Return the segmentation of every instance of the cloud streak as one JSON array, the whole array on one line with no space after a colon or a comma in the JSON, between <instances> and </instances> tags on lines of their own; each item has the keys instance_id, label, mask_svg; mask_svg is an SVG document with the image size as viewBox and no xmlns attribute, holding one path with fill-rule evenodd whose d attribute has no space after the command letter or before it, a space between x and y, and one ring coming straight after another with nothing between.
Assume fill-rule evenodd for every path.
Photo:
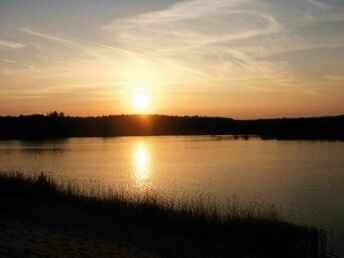
<instances>
[{"instance_id":1,"label":"cloud streak","mask_svg":"<svg viewBox=\"0 0 344 258\"><path fill-rule=\"evenodd\" d=\"M50 40L65 43L72 43L68 40L64 39L60 37L50 35L45 33L39 32L29 29L24 28L20 28L19 31L35 36Z\"/></svg>"},{"instance_id":2,"label":"cloud streak","mask_svg":"<svg viewBox=\"0 0 344 258\"><path fill-rule=\"evenodd\" d=\"M0 61L7 63L15 64L17 62L15 61L10 59L0 58Z\"/></svg>"},{"instance_id":3,"label":"cloud streak","mask_svg":"<svg viewBox=\"0 0 344 258\"><path fill-rule=\"evenodd\" d=\"M25 47L25 45L21 43L5 40L0 39L0 47L4 47L14 49L20 49Z\"/></svg>"},{"instance_id":4,"label":"cloud streak","mask_svg":"<svg viewBox=\"0 0 344 258\"><path fill-rule=\"evenodd\" d=\"M19 31L38 37L64 44L73 45L76 47L85 47L85 45L97 47L119 52L127 54L134 56L143 56L139 53L138 53L124 49L125 48L118 48L116 47L103 44L94 42L88 40L80 39L70 39L64 38L49 34L29 29L24 28L20 28Z\"/></svg>"}]
</instances>

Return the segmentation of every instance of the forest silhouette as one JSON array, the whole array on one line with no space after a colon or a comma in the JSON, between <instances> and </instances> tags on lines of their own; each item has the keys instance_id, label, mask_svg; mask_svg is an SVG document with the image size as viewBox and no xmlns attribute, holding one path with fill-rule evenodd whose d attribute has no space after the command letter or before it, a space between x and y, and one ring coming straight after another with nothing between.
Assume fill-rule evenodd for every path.
<instances>
[{"instance_id":1,"label":"forest silhouette","mask_svg":"<svg viewBox=\"0 0 344 258\"><path fill-rule=\"evenodd\" d=\"M0 139L42 139L57 138L80 137L101 137L124 136L155 135L257 135L264 139L303 139L326 140L344 140L344 115L340 116L311 118L291 118L269 119L247 120L235 120L230 118L216 117L188 116L144 115L115 115L91 117L73 117L64 115L64 113L55 111L44 115L37 114L33 115L7 116L0 117Z\"/></svg>"}]
</instances>

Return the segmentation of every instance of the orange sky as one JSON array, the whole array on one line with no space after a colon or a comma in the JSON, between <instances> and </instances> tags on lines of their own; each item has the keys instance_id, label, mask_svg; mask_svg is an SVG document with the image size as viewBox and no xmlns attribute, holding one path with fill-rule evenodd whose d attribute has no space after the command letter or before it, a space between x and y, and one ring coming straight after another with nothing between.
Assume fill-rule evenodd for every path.
<instances>
[{"instance_id":1,"label":"orange sky","mask_svg":"<svg viewBox=\"0 0 344 258\"><path fill-rule=\"evenodd\" d=\"M13 115L49 112L55 110L62 111L69 115L93 115L135 113L154 113L176 115L201 115L249 118L316 116L344 114L344 1L296 0L284 1L262 0L202 0L180 1L173 0L157 1L152 0L110 1L77 0L71 1L13 0L0 2L0 115Z\"/></svg>"}]
</instances>

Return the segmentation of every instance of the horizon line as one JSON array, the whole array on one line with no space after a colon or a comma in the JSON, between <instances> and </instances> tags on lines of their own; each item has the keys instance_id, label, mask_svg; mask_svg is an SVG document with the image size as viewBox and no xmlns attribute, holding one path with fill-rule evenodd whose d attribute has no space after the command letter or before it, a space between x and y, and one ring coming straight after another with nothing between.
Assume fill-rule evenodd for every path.
<instances>
[{"instance_id":1,"label":"horizon line","mask_svg":"<svg viewBox=\"0 0 344 258\"><path fill-rule=\"evenodd\" d=\"M53 111L54 112L49 112L45 114L39 113L26 114L12 115L0 115L0 118L4 118L9 117L14 118L34 116L42 116L47 117L51 114L55 112L58 114L64 114L60 117L73 118L94 118L124 116L162 116L166 117L195 118L195 117L202 118L213 118L226 119L243 121L260 120L267 120L290 119L301 119L324 118L332 118L343 117L344 113L335 115L310 116L303 116L291 117L283 116L279 117L261 118L257 118L243 119L224 116L220 116L198 115L197 114L191 115L173 115L154 113L130 113L114 114L92 115L68 115L63 112Z\"/></svg>"}]
</instances>

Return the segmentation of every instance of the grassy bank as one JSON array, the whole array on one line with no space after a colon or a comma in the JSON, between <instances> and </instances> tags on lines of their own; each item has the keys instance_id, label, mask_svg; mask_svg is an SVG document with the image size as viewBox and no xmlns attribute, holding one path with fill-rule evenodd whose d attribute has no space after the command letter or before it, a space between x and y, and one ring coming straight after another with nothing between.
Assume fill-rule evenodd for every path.
<instances>
[{"instance_id":1,"label":"grassy bank","mask_svg":"<svg viewBox=\"0 0 344 258\"><path fill-rule=\"evenodd\" d=\"M94 235L94 237L104 239L104 244L111 240L126 243L129 249L137 249L135 256L145 253L155 254L159 257L323 257L325 245L325 234L314 228L296 225L282 220L276 214L274 210L266 210L247 207L243 208L236 204L229 205L227 213L220 212L214 207L204 205L201 201L195 205L163 199L153 194L147 194L138 198L121 192L108 190L97 196L88 195L73 184L58 184L45 175L25 176L21 174L1 174L0 175L0 215L3 221L11 220L11 223L28 223L55 229L67 229ZM0 245L6 245L3 241Z\"/></svg>"}]
</instances>

